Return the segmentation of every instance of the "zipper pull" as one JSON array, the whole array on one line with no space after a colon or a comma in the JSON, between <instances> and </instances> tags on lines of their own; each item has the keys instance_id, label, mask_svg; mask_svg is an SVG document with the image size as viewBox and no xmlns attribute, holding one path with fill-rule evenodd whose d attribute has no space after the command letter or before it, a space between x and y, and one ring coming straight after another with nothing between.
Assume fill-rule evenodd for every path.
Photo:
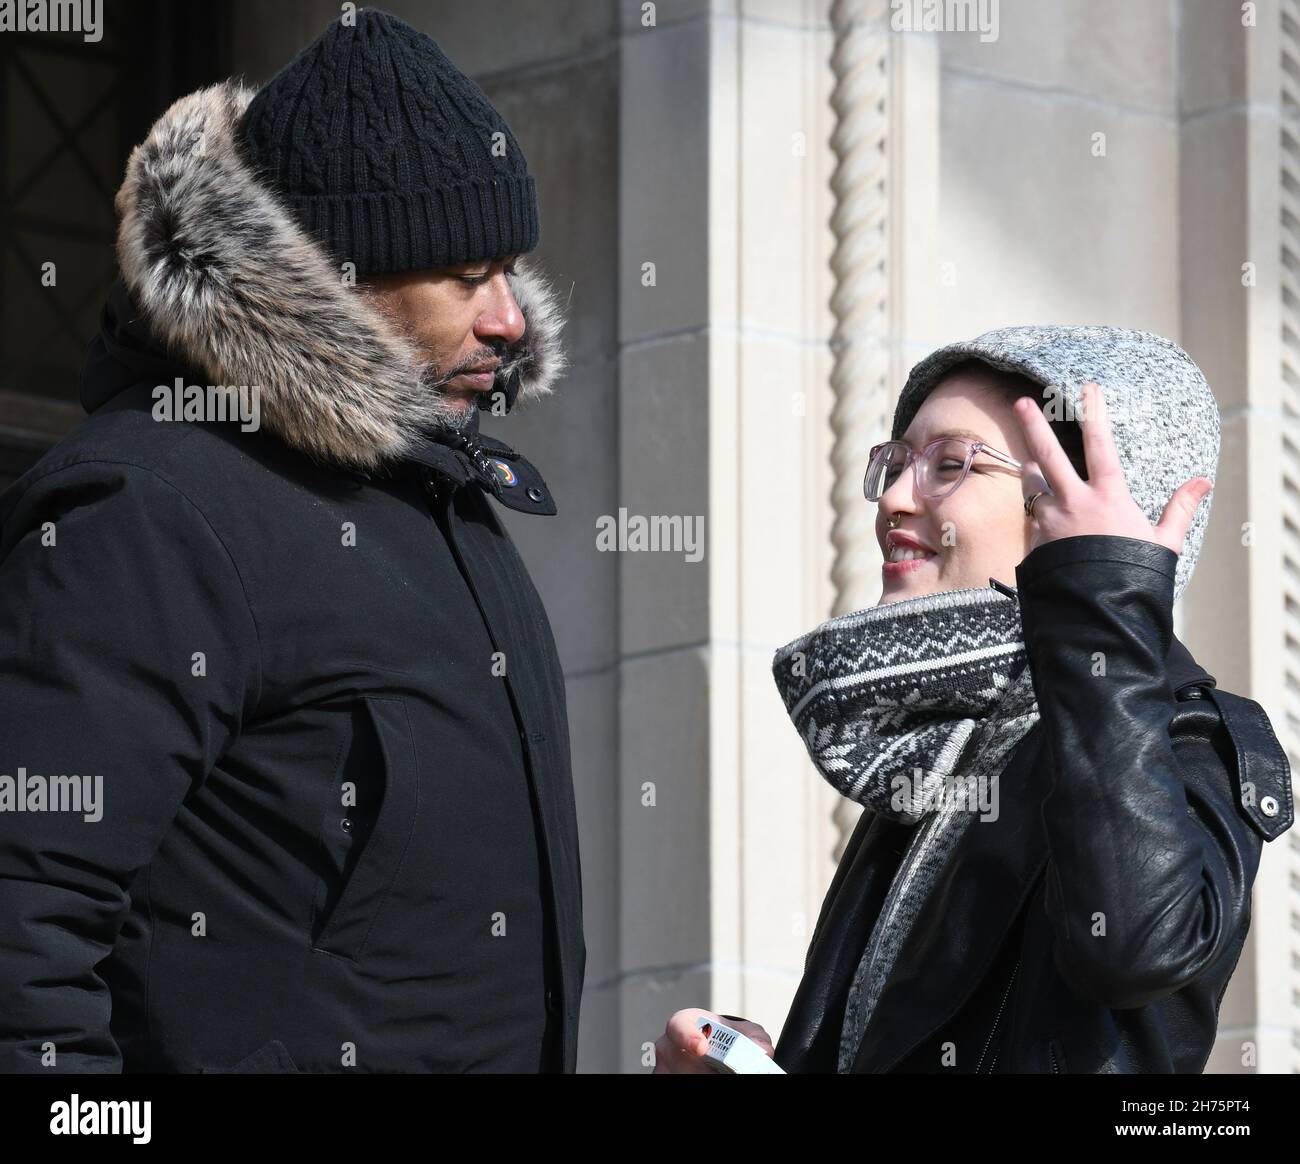
<instances>
[{"instance_id":1,"label":"zipper pull","mask_svg":"<svg viewBox=\"0 0 1300 1164\"><path fill-rule=\"evenodd\" d=\"M480 471L484 470L485 455L482 447L472 435L461 433L457 435L456 442L458 446L470 459Z\"/></svg>"},{"instance_id":2,"label":"zipper pull","mask_svg":"<svg viewBox=\"0 0 1300 1164\"><path fill-rule=\"evenodd\" d=\"M461 434L460 439L461 447L471 460L482 480L494 495L500 498L502 488L499 476L486 451L475 437Z\"/></svg>"},{"instance_id":3,"label":"zipper pull","mask_svg":"<svg viewBox=\"0 0 1300 1164\"><path fill-rule=\"evenodd\" d=\"M990 587L1004 594L1009 597L1018 601L1018 592L1016 588L1008 586L994 578L990 577L989 580Z\"/></svg>"}]
</instances>

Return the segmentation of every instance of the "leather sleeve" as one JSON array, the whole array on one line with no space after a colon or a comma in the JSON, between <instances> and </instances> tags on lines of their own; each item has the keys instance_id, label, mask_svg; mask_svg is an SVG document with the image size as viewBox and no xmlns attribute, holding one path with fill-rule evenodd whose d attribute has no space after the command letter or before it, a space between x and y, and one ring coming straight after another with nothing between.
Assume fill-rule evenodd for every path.
<instances>
[{"instance_id":1,"label":"leather sleeve","mask_svg":"<svg viewBox=\"0 0 1300 1164\"><path fill-rule=\"evenodd\" d=\"M1171 645L1175 552L1156 543L1118 536L1089 535L1048 542L1028 555L1016 571L1027 648L1051 770L1042 816L1050 853L1046 874L1046 905L1056 940L1054 955L1059 971L1079 994L1113 1010L1145 1006L1182 988L1224 957L1233 957L1250 915L1250 893L1263 843L1234 803L1230 740L1210 701L1177 702L1164 664Z\"/></svg>"}]
</instances>

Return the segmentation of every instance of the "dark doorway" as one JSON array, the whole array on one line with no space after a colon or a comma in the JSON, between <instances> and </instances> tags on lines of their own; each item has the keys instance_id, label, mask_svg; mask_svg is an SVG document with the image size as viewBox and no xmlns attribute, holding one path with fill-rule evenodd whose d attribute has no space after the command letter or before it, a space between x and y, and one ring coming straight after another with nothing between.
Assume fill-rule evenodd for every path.
<instances>
[{"instance_id":1,"label":"dark doorway","mask_svg":"<svg viewBox=\"0 0 1300 1164\"><path fill-rule=\"evenodd\" d=\"M98 329L101 302L116 273L114 200L131 149L146 135L151 124L176 98L230 74L230 2L177 4L161 0L115 0L102 6L102 38L88 42L81 32L6 32L0 36L0 316L0 489L16 478L84 415L77 400L78 374L87 344Z\"/></svg>"}]
</instances>

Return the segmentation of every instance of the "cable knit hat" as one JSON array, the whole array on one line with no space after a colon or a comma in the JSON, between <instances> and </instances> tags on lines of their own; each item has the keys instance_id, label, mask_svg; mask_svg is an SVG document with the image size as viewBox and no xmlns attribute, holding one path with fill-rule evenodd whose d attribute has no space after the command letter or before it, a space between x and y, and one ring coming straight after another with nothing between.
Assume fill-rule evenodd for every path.
<instances>
[{"instance_id":1,"label":"cable knit hat","mask_svg":"<svg viewBox=\"0 0 1300 1164\"><path fill-rule=\"evenodd\" d=\"M1001 370L1020 373L1045 386L1042 406L1064 420L1082 417L1081 388L1090 379L1101 386L1125 479L1132 497L1154 525L1177 488L1196 475L1215 481L1220 447L1220 416L1217 403L1201 370L1180 346L1154 333L1112 327L1043 325L1002 328L936 350L913 367L896 406L891 437L900 440L925 398L950 367L974 357ZM1174 599L1180 597L1193 572L1209 518L1211 493L1202 500L1194 515L1176 569Z\"/></svg>"},{"instance_id":2,"label":"cable knit hat","mask_svg":"<svg viewBox=\"0 0 1300 1164\"><path fill-rule=\"evenodd\" d=\"M257 93L244 115L241 135L250 162L283 199L300 223L328 248L338 262L355 262L357 275L397 273L526 253L538 244L539 224L534 181L510 129L476 84L457 69L432 39L385 11L365 8L344 13Z\"/></svg>"}]
</instances>

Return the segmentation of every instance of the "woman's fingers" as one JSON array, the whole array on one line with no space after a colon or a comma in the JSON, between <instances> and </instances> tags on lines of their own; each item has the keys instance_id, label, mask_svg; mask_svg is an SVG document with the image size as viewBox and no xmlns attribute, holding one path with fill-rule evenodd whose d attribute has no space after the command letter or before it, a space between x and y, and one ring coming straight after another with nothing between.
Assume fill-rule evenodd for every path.
<instances>
[{"instance_id":1,"label":"woman's fingers","mask_svg":"<svg viewBox=\"0 0 1300 1164\"><path fill-rule=\"evenodd\" d=\"M670 1018L665 1032L676 1044L684 1049L695 1048L701 1051L707 1046L708 1038L698 1027L697 1018L705 1017L716 1021L719 1017L712 1012L696 1008L687 1008L675 1012Z\"/></svg>"},{"instance_id":2,"label":"woman's fingers","mask_svg":"<svg viewBox=\"0 0 1300 1164\"><path fill-rule=\"evenodd\" d=\"M656 1041L654 1074L678 1073L692 1073L713 1074L712 1070L704 1061L701 1055L683 1049L665 1034Z\"/></svg>"},{"instance_id":3,"label":"woman's fingers","mask_svg":"<svg viewBox=\"0 0 1300 1164\"><path fill-rule=\"evenodd\" d=\"M762 1026L738 1016L721 1015L698 1008L687 1008L674 1013L669 1019L664 1033L655 1044L656 1055L654 1073L713 1073L713 1069L704 1062L710 1038L698 1027L698 1019L702 1017L731 1027L754 1042L769 1056L774 1056L774 1044L768 1033Z\"/></svg>"},{"instance_id":4,"label":"woman's fingers","mask_svg":"<svg viewBox=\"0 0 1300 1164\"><path fill-rule=\"evenodd\" d=\"M1084 455L1090 484L1098 484L1112 478L1124 483L1123 470L1114 439L1104 394L1098 383L1090 381L1082 386L1081 395L1083 401L1082 420Z\"/></svg>"},{"instance_id":5,"label":"woman's fingers","mask_svg":"<svg viewBox=\"0 0 1300 1164\"><path fill-rule=\"evenodd\" d=\"M1156 528L1157 535L1162 535L1162 543L1181 555L1192 519L1200 503L1214 486L1207 478L1196 477L1183 484L1173 495L1165 507Z\"/></svg>"},{"instance_id":6,"label":"woman's fingers","mask_svg":"<svg viewBox=\"0 0 1300 1164\"><path fill-rule=\"evenodd\" d=\"M1030 456L1050 493L1061 497L1075 486L1082 484L1051 426L1032 397L1023 397L1014 402L1013 411L1020 424ZM1026 497L1035 490L1028 490Z\"/></svg>"},{"instance_id":7,"label":"woman's fingers","mask_svg":"<svg viewBox=\"0 0 1300 1164\"><path fill-rule=\"evenodd\" d=\"M1026 500L1035 493L1042 492L1050 494L1052 492L1047 483L1037 463L1031 459L1022 463L1022 495Z\"/></svg>"},{"instance_id":8,"label":"woman's fingers","mask_svg":"<svg viewBox=\"0 0 1300 1164\"><path fill-rule=\"evenodd\" d=\"M708 1046L708 1037L696 1026L696 1019L701 1016L716 1020L720 1016L698 1008L687 1008L674 1013L668 1021L664 1034L656 1041L654 1073L713 1073L712 1068L705 1063L703 1058Z\"/></svg>"}]
</instances>

